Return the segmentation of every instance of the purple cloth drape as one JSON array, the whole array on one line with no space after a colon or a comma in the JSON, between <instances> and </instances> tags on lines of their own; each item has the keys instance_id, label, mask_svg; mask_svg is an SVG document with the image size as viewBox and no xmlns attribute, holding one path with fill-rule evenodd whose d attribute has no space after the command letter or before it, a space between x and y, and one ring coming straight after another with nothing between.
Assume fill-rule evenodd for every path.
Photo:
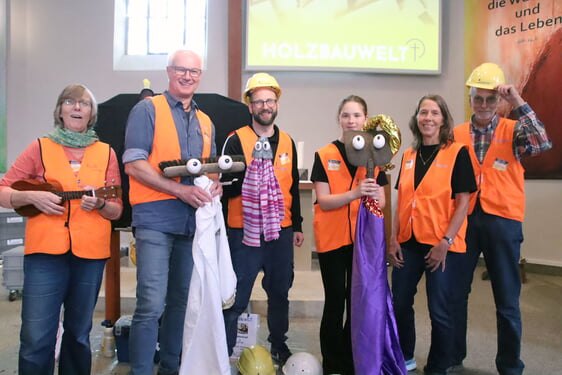
<instances>
[{"instance_id":1,"label":"purple cloth drape","mask_svg":"<svg viewBox=\"0 0 562 375\"><path fill-rule=\"evenodd\" d=\"M391 295L387 277L384 218L370 211L365 206L363 198L358 215L356 235L354 247L351 298L351 331L353 356L356 375L406 375L407 371L399 342Z\"/></svg>"}]
</instances>

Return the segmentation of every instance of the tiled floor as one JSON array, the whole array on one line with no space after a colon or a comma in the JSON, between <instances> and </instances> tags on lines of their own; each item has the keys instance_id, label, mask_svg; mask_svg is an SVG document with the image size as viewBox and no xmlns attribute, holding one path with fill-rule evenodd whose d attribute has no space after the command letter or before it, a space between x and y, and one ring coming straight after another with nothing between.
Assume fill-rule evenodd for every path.
<instances>
[{"instance_id":1,"label":"tiled floor","mask_svg":"<svg viewBox=\"0 0 562 375\"><path fill-rule=\"evenodd\" d=\"M523 285L521 304L523 316L524 338L522 356L526 364L525 375L562 375L562 277L528 273L528 282ZM482 271L478 268L470 302L469 354L465 362L466 370L457 374L474 375L491 375L496 374L494 362L496 336L495 331L495 314L489 282L483 280L479 277ZM320 358L320 350L318 341L319 319L322 307L322 289L319 272L314 271L296 274L295 284L291 293L291 323L288 343L293 352L307 351ZM18 344L20 300L8 302L8 290L2 289L0 293L0 375L17 374L17 356ZM126 375L129 370L128 364L118 362L116 358L109 359L102 356L101 347L103 331L100 324L104 317L103 310L103 300L101 300L100 309L96 314L91 338L94 358L92 374L114 375ZM416 351L416 357L419 369L410 374L420 374L427 355L430 329L422 283L416 302L418 341ZM268 347L266 340L267 334L266 324L263 318L264 294L258 286L253 293L253 311L262 314L258 342ZM127 294L134 290L134 286L123 285L122 313L128 314L132 313L133 299ZM130 284L130 275L124 275L122 282ZM233 374L237 373L233 366Z\"/></svg>"}]
</instances>

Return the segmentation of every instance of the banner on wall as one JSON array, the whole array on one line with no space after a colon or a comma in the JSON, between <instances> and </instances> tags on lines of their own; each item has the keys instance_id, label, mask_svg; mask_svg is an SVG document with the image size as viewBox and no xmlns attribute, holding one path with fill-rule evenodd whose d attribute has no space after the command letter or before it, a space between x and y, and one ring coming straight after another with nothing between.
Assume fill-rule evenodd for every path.
<instances>
[{"instance_id":1,"label":"banner on wall","mask_svg":"<svg viewBox=\"0 0 562 375\"><path fill-rule=\"evenodd\" d=\"M536 157L525 158L521 161L526 169L526 178L545 179L562 179L562 127L557 125L562 117L562 107L560 99L560 82L562 82L562 0L465 0L465 78L477 66L484 62L494 62L503 69L507 82L513 84L537 114L538 118L545 124L554 148ZM510 108L505 104L497 109L502 117L509 117ZM467 103L467 114L471 113Z\"/></svg>"}]
</instances>

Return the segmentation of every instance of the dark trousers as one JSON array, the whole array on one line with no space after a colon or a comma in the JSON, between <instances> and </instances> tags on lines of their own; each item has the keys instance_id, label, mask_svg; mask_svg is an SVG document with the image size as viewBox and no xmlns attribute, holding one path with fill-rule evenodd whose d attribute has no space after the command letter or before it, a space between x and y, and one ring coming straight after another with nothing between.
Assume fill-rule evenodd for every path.
<instances>
[{"instance_id":1,"label":"dark trousers","mask_svg":"<svg viewBox=\"0 0 562 375\"><path fill-rule=\"evenodd\" d=\"M237 285L235 302L231 308L223 311L225 322L228 350L230 356L236 343L238 317L245 311L248 305L254 283L259 271L263 269L264 275L262 281L262 285L268 297L268 307L267 320L269 331L268 340L271 344L272 351L276 349L282 351L285 345L286 337L289 326L289 307L288 292L292 285L294 276L293 241L293 228L282 228L279 239L267 242L261 239L261 247L250 247L242 243L243 229L228 228L228 237L233 267L237 277Z\"/></svg>"},{"instance_id":2,"label":"dark trousers","mask_svg":"<svg viewBox=\"0 0 562 375\"><path fill-rule=\"evenodd\" d=\"M323 313L320 328L320 342L324 373L329 374L335 373L348 374L353 374L354 370L351 346L350 315L350 303L351 275L353 251L353 245L348 245L336 250L322 253L318 253L320 267L325 297Z\"/></svg>"},{"instance_id":3,"label":"dark trousers","mask_svg":"<svg viewBox=\"0 0 562 375\"><path fill-rule=\"evenodd\" d=\"M524 365L520 358L522 329L519 302L521 283L519 270L520 246L523 240L522 222L484 213L478 204L474 212L468 217L467 242L468 249L466 261L454 283L461 288L463 293L455 312L455 338L454 361L459 364L466 357L467 351L466 335L467 327L467 307L474 271L481 253L483 254L490 279L496 308L497 326L497 345L496 366L500 375L519 375L523 373Z\"/></svg>"}]
</instances>

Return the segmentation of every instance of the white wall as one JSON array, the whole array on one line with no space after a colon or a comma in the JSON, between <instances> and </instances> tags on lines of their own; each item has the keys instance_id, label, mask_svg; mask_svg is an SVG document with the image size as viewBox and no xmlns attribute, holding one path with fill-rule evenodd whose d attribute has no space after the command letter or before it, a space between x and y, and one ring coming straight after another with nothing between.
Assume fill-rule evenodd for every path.
<instances>
[{"instance_id":1,"label":"white wall","mask_svg":"<svg viewBox=\"0 0 562 375\"><path fill-rule=\"evenodd\" d=\"M8 163L12 162L30 141L52 129L52 112L57 96L64 86L73 82L85 83L101 102L123 92L135 93L141 91L143 78L150 78L154 91L162 91L167 85L164 71L136 72L112 71L113 1L27 0L8 0L10 20L8 55L8 88L7 103L8 125ZM444 12L442 74L437 76L391 75L359 73L274 72L283 90L277 124L297 141L305 141L304 167L311 169L314 152L340 135L335 119L337 106L342 98L352 93L362 96L367 100L370 115L384 113L392 116L402 130L404 150L412 140L407 124L419 97L427 93L439 93L446 99L457 123L464 121L465 80L464 73L464 6L462 1L443 1ZM562 266L561 242L562 220L561 181L527 181L528 203L523 254L529 262ZM201 82L199 92L227 94L227 0L209 0L209 55L207 59L208 69ZM396 164L400 161L401 152L395 159ZM251 74L244 73L244 81Z\"/></svg>"}]
</instances>

